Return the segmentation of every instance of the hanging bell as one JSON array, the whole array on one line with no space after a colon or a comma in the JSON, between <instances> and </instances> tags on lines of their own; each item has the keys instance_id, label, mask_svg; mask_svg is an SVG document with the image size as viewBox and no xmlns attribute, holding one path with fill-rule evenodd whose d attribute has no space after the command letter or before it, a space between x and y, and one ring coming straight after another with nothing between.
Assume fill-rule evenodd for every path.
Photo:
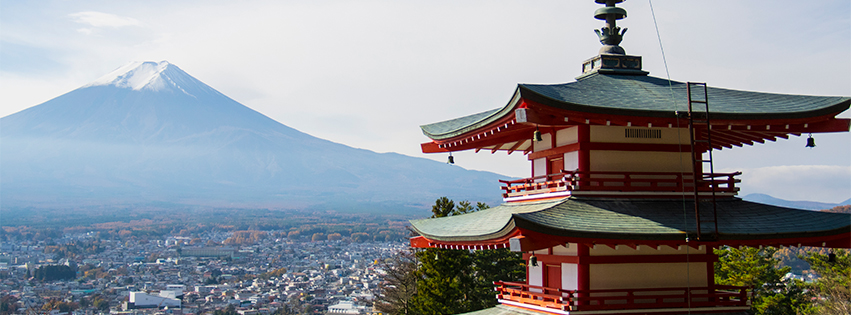
<instances>
[{"instance_id":1,"label":"hanging bell","mask_svg":"<svg viewBox=\"0 0 851 315\"><path fill-rule=\"evenodd\" d=\"M812 148L816 146L814 139L811 134L810 134L808 138L807 139L807 143L805 147L810 148Z\"/></svg>"},{"instance_id":2,"label":"hanging bell","mask_svg":"<svg viewBox=\"0 0 851 315\"><path fill-rule=\"evenodd\" d=\"M539 130L535 130L533 136L534 134L534 140L538 142L543 141L541 132Z\"/></svg>"},{"instance_id":3,"label":"hanging bell","mask_svg":"<svg viewBox=\"0 0 851 315\"><path fill-rule=\"evenodd\" d=\"M451 154L450 152L450 155L448 157L447 164L454 164L455 162L454 163L454 158Z\"/></svg>"},{"instance_id":4,"label":"hanging bell","mask_svg":"<svg viewBox=\"0 0 851 315\"><path fill-rule=\"evenodd\" d=\"M532 266L538 266L537 259L537 257L533 254L529 259L529 264Z\"/></svg>"}]
</instances>

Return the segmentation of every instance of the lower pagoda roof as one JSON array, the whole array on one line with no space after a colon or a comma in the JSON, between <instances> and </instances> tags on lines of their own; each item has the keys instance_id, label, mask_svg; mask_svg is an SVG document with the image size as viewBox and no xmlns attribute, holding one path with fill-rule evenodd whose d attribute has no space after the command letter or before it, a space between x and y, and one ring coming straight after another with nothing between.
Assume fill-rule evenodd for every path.
<instances>
[{"instance_id":1,"label":"lower pagoda roof","mask_svg":"<svg viewBox=\"0 0 851 315\"><path fill-rule=\"evenodd\" d=\"M432 219L412 220L413 229L425 239L420 244L438 245L456 248L487 248L491 245L507 244L509 238L520 236L556 239L560 242L615 244L673 244L683 242L687 236L696 234L694 200L681 200L582 198L572 197L557 200L516 203L508 203L489 209L462 215ZM794 246L802 243L806 246L851 247L851 214L833 213L793 209L745 201L737 198L716 201L718 225L718 234L712 245L746 245L750 246L767 245L781 245ZM711 202L701 202L701 232L714 231Z\"/></svg>"}]
</instances>

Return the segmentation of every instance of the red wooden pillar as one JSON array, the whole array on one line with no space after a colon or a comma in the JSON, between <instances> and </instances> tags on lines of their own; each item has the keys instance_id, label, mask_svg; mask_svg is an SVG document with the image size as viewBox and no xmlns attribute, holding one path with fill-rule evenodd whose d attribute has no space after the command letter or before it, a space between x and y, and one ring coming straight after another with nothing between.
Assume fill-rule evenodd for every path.
<instances>
[{"instance_id":1,"label":"red wooden pillar","mask_svg":"<svg viewBox=\"0 0 851 315\"><path fill-rule=\"evenodd\" d=\"M706 262L707 274L707 286L710 294L715 294L714 270L714 263L717 259L717 256L715 255L713 249L715 248L712 246L706 246L706 254L710 255L711 259ZM717 301L715 297L711 296L709 300L711 302L715 302Z\"/></svg>"},{"instance_id":2,"label":"red wooden pillar","mask_svg":"<svg viewBox=\"0 0 851 315\"><path fill-rule=\"evenodd\" d=\"M577 270L577 290L581 292L590 290L590 265L587 258L590 256L590 250L589 248L590 244L577 244L577 255L578 259ZM579 293L576 297L586 297L588 293ZM582 305L585 303L578 301L575 305Z\"/></svg>"},{"instance_id":3,"label":"red wooden pillar","mask_svg":"<svg viewBox=\"0 0 851 315\"><path fill-rule=\"evenodd\" d=\"M582 172L591 172L590 165L590 125L577 125L577 134L579 147L577 159L578 165L578 169L580 173L579 180L576 185L575 189L580 190L585 186L589 185L590 174Z\"/></svg>"},{"instance_id":4,"label":"red wooden pillar","mask_svg":"<svg viewBox=\"0 0 851 315\"><path fill-rule=\"evenodd\" d=\"M530 273L529 256L531 256L531 255L527 253L523 253L522 255L522 259L526 262L526 271L525 284L528 285L530 284Z\"/></svg>"},{"instance_id":5,"label":"red wooden pillar","mask_svg":"<svg viewBox=\"0 0 851 315\"><path fill-rule=\"evenodd\" d=\"M578 125L577 128L578 143L579 143L578 160L579 172L586 172L590 171L590 150L588 149L590 141L590 125Z\"/></svg>"}]
</instances>

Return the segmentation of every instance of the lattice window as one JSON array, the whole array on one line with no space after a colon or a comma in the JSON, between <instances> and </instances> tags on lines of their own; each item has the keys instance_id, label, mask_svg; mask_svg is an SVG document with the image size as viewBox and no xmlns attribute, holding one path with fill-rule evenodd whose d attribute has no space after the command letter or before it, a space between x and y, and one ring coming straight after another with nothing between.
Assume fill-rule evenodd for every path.
<instances>
[{"instance_id":1,"label":"lattice window","mask_svg":"<svg viewBox=\"0 0 851 315\"><path fill-rule=\"evenodd\" d=\"M636 138L657 139L661 139L661 129L647 129L629 128L625 128L625 138Z\"/></svg>"}]
</instances>

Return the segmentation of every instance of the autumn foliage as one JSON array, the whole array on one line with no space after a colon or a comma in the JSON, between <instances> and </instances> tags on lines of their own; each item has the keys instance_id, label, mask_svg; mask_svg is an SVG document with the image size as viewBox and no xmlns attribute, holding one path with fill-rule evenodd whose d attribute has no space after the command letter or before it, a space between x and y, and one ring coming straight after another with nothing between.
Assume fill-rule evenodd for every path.
<instances>
[{"instance_id":1,"label":"autumn foliage","mask_svg":"<svg viewBox=\"0 0 851 315\"><path fill-rule=\"evenodd\" d=\"M267 233L263 231L235 231L232 236L223 241L223 244L228 245L246 245L255 244L261 240L267 238Z\"/></svg>"}]
</instances>

